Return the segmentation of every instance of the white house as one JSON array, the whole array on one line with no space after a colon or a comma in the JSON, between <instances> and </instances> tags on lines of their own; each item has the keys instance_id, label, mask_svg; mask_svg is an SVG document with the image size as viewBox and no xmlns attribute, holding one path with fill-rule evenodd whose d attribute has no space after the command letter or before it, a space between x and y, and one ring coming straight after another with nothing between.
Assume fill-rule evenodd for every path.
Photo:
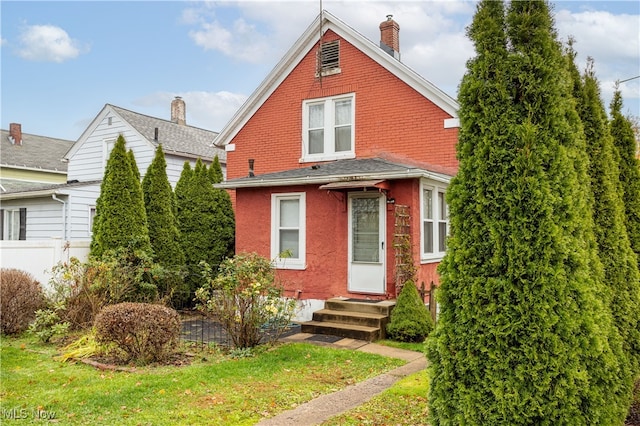
<instances>
[{"instance_id":1,"label":"white house","mask_svg":"<svg viewBox=\"0 0 640 426\"><path fill-rule=\"evenodd\" d=\"M0 190L0 200L2 212L2 266L27 270L42 280L43 267L36 265L30 266L34 257L23 255L18 247L27 247L24 243L9 242L5 240L23 240L39 247L43 245L62 247L65 253L54 253L56 249L47 248L53 253L43 256L51 259L51 266L59 261L68 258L72 247L82 247L75 255L86 256L91 238L92 221L106 163L112 147L119 135L124 135L127 150L132 150L142 177L153 159L157 146L161 145L164 150L169 181L175 187L186 161L194 165L198 158L209 165L217 155L226 175L226 151L211 145L218 133L186 125L186 106L184 100L176 96L171 105L171 120L152 117L112 105L106 104L76 142L58 159L59 153L52 150L44 157L53 158L66 166L66 183L38 182L15 182L11 185L4 185ZM13 223L19 223L19 232L13 232Z\"/></svg>"}]
</instances>

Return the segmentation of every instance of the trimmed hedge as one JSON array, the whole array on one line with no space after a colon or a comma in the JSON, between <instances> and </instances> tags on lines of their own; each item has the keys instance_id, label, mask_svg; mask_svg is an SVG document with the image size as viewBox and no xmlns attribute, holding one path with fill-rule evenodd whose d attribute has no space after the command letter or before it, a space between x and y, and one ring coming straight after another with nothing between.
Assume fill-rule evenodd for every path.
<instances>
[{"instance_id":1,"label":"trimmed hedge","mask_svg":"<svg viewBox=\"0 0 640 426\"><path fill-rule=\"evenodd\" d=\"M143 364L164 359L170 354L178 343L180 330L180 319L178 314L175 310L161 305L126 302L105 307L96 317L94 324L96 332L96 339L99 343L108 344L115 344L117 348L117 356L124 361L135 361Z\"/></svg>"}]
</instances>

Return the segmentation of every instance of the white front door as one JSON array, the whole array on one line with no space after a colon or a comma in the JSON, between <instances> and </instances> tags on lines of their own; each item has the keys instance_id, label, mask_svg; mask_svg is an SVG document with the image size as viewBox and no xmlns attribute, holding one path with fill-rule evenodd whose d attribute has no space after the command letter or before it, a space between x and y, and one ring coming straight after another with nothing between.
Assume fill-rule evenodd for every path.
<instances>
[{"instance_id":1,"label":"white front door","mask_svg":"<svg viewBox=\"0 0 640 426\"><path fill-rule=\"evenodd\" d=\"M378 193L349 193L349 291L374 294L385 294L385 197Z\"/></svg>"}]
</instances>

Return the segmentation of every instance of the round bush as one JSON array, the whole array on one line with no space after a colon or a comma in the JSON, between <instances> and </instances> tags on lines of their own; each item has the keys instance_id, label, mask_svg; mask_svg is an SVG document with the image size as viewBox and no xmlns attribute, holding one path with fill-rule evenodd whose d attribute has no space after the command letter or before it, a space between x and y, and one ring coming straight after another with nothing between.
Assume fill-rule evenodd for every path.
<instances>
[{"instance_id":1,"label":"round bush","mask_svg":"<svg viewBox=\"0 0 640 426\"><path fill-rule=\"evenodd\" d=\"M2 268L0 271L0 332L4 334L17 334L26 330L29 325L35 318L35 312L39 309L43 308L45 304L44 296L39 282L29 273L21 270L15 269Z\"/></svg>"},{"instance_id":2,"label":"round bush","mask_svg":"<svg viewBox=\"0 0 640 426\"><path fill-rule=\"evenodd\" d=\"M96 339L99 343L115 345L122 361L135 361L141 363L145 363L162 360L172 352L178 342L180 330L180 317L176 311L165 306L153 304L127 302L105 307L96 317L94 324L96 332Z\"/></svg>"},{"instance_id":3,"label":"round bush","mask_svg":"<svg viewBox=\"0 0 640 426\"><path fill-rule=\"evenodd\" d=\"M390 322L387 326L387 333L389 338L393 340L405 342L423 342L433 329L434 325L432 319L421 298L415 285L412 281L407 281L398 297L396 304L391 313Z\"/></svg>"}]
</instances>

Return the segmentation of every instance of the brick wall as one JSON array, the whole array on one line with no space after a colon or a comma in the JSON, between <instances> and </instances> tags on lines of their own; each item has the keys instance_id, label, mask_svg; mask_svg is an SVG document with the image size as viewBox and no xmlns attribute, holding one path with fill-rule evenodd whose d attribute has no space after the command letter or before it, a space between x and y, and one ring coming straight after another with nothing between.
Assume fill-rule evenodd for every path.
<instances>
[{"instance_id":1,"label":"brick wall","mask_svg":"<svg viewBox=\"0 0 640 426\"><path fill-rule=\"evenodd\" d=\"M246 176L248 171L248 159L255 158L255 174L260 174L309 166L309 163L300 163L302 148L302 104L304 100L355 92L355 146L357 158L373 157L385 152L406 156L418 161L450 167L457 167L455 148L457 129L444 129L444 120L451 117L417 92L347 42L341 39L341 73L320 79L315 77L315 49L308 53L288 77L273 93L232 141L236 146L236 151L227 153L227 177L232 178ZM322 41L330 41L338 38L336 34L328 32Z\"/></svg>"}]
</instances>

